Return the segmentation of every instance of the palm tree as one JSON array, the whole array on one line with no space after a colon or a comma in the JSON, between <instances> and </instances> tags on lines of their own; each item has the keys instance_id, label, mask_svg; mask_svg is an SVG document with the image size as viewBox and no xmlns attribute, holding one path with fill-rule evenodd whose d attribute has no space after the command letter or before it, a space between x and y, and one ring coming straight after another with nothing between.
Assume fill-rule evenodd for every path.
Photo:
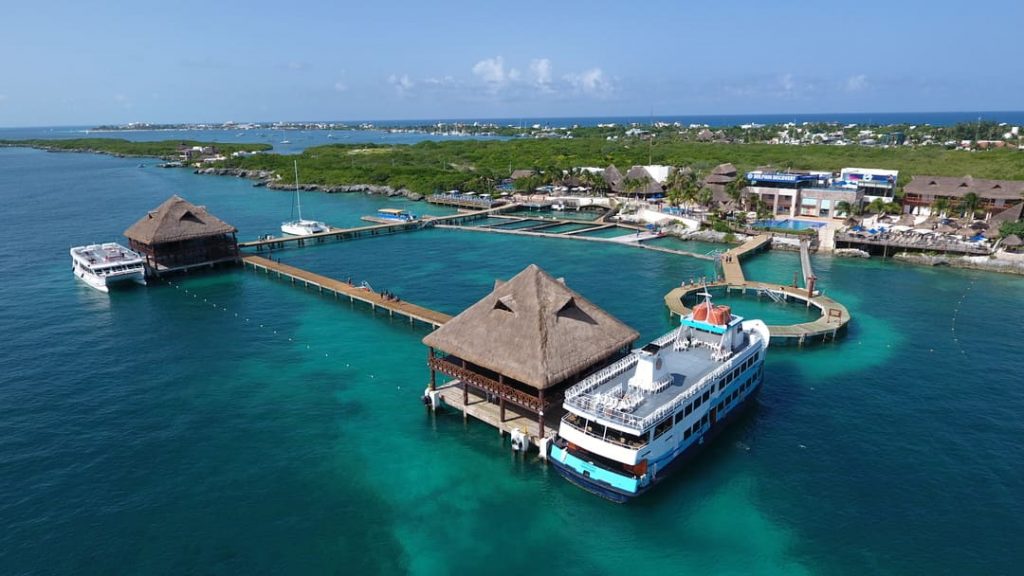
<instances>
[{"instance_id":1,"label":"palm tree","mask_svg":"<svg viewBox=\"0 0 1024 576\"><path fill-rule=\"evenodd\" d=\"M839 201L835 204L834 211L834 215L851 215L852 207L850 203L846 201Z\"/></svg>"},{"instance_id":2,"label":"palm tree","mask_svg":"<svg viewBox=\"0 0 1024 576\"><path fill-rule=\"evenodd\" d=\"M743 174L742 174L726 185L726 191L732 200L742 207L745 203L743 201L745 191L749 183Z\"/></svg>"},{"instance_id":3,"label":"palm tree","mask_svg":"<svg viewBox=\"0 0 1024 576\"><path fill-rule=\"evenodd\" d=\"M706 187L700 187L697 193L697 200L705 213L706 214L710 208L713 198L713 193L711 189Z\"/></svg>"},{"instance_id":4,"label":"palm tree","mask_svg":"<svg viewBox=\"0 0 1024 576\"><path fill-rule=\"evenodd\" d=\"M932 202L931 209L933 215L940 216L946 212L949 208L950 204L948 198L944 197L938 197Z\"/></svg>"},{"instance_id":5,"label":"palm tree","mask_svg":"<svg viewBox=\"0 0 1024 576\"><path fill-rule=\"evenodd\" d=\"M963 196L961 203L961 207L963 210L963 215L970 215L972 219L973 219L980 205L981 201L980 197L975 192L968 192Z\"/></svg>"},{"instance_id":6,"label":"palm tree","mask_svg":"<svg viewBox=\"0 0 1024 576\"><path fill-rule=\"evenodd\" d=\"M884 210L886 202L881 198L875 198L867 207L868 210L876 214L881 214Z\"/></svg>"},{"instance_id":7,"label":"palm tree","mask_svg":"<svg viewBox=\"0 0 1024 576\"><path fill-rule=\"evenodd\" d=\"M883 211L888 214L894 215L902 213L902 207L899 203L895 202L886 202L883 207Z\"/></svg>"}]
</instances>

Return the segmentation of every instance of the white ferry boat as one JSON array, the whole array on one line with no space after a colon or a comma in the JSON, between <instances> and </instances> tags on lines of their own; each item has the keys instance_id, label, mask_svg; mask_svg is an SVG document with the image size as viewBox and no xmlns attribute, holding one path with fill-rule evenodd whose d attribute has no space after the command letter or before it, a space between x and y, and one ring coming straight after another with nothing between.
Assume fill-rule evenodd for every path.
<instances>
[{"instance_id":1,"label":"white ferry boat","mask_svg":"<svg viewBox=\"0 0 1024 576\"><path fill-rule=\"evenodd\" d=\"M616 502L624 502L647 491L707 445L747 405L763 381L763 364L770 336L767 326L760 320L745 321L726 306L714 306L706 293L704 302L682 319L681 326L567 389L564 401L565 415L550 449L549 460L560 475L586 490Z\"/></svg>"},{"instance_id":2,"label":"white ferry boat","mask_svg":"<svg viewBox=\"0 0 1024 576\"><path fill-rule=\"evenodd\" d=\"M127 282L134 282L145 286L145 261L141 255L117 243L104 243L71 248L70 253L73 259L73 274L97 290L108 292L111 285Z\"/></svg>"}]
</instances>

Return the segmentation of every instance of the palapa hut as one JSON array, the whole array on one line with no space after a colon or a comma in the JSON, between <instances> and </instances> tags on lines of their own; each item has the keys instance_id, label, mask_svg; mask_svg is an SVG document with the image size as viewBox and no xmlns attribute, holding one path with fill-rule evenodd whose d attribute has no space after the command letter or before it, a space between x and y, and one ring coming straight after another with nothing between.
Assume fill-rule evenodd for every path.
<instances>
[{"instance_id":1,"label":"palapa hut","mask_svg":"<svg viewBox=\"0 0 1024 576\"><path fill-rule=\"evenodd\" d=\"M1024 244L1021 238L1015 234L1010 234L999 243L1001 247L1011 252L1019 252Z\"/></svg>"},{"instance_id":2,"label":"palapa hut","mask_svg":"<svg viewBox=\"0 0 1024 576\"><path fill-rule=\"evenodd\" d=\"M127 229L124 234L130 240L130 247L145 257L149 273L158 274L229 261L236 261L239 256L235 227L208 213L204 207L192 204L178 196L174 195Z\"/></svg>"},{"instance_id":3,"label":"palapa hut","mask_svg":"<svg viewBox=\"0 0 1024 576\"><path fill-rule=\"evenodd\" d=\"M470 387L496 399L500 407L500 419L504 422L506 402L538 415L540 435L544 435L543 411L559 399L566 387L597 367L624 355L639 334L533 264L506 282L497 281L493 291L423 339L429 348L430 390L436 389L436 372L458 379L463 389L463 406L467 405Z\"/></svg>"}]
</instances>

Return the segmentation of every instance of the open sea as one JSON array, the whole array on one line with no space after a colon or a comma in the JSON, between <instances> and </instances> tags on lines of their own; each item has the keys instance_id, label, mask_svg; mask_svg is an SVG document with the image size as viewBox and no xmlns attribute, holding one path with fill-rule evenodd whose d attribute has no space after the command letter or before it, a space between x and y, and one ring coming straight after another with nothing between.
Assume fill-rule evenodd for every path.
<instances>
[{"instance_id":1,"label":"open sea","mask_svg":"<svg viewBox=\"0 0 1024 576\"><path fill-rule=\"evenodd\" d=\"M0 148L0 231L9 244L0 257L0 574L779 574L1019 574L1024 561L1024 357L1024 277L814 256L819 285L856 317L845 339L807 349L775 348L769 352L763 390L752 410L684 471L635 504L613 505L568 484L534 456L515 456L492 428L454 413L428 414L419 400L427 382L425 329L239 268L192 275L104 295L71 277L69 246L118 239L129 225L176 192L239 227L242 240L275 230L289 214L290 194L253 187L245 180L139 166L140 159ZM682 280L712 273L708 261L618 245L448 230L431 230L276 252L281 261L394 292L404 299L454 314L486 294L494 282L535 262L651 339L672 327L661 298ZM385 205L441 214L446 210L364 194L304 194L304 214L343 227ZM746 277L788 283L800 264L795 253L769 252L749 259ZM807 319L806 309L738 297L729 300L738 313L777 323Z\"/></svg>"}]
</instances>

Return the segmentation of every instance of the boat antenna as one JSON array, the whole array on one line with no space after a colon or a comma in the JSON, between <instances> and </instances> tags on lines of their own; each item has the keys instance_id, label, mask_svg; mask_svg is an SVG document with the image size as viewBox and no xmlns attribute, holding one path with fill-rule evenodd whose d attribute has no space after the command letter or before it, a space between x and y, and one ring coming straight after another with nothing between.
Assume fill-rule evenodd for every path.
<instances>
[{"instance_id":1,"label":"boat antenna","mask_svg":"<svg viewBox=\"0 0 1024 576\"><path fill-rule=\"evenodd\" d=\"M294 165L295 187L295 198L297 207L298 215L298 219L302 221L301 208L301 201L299 191L299 184L297 168L297 160L293 160Z\"/></svg>"}]
</instances>

